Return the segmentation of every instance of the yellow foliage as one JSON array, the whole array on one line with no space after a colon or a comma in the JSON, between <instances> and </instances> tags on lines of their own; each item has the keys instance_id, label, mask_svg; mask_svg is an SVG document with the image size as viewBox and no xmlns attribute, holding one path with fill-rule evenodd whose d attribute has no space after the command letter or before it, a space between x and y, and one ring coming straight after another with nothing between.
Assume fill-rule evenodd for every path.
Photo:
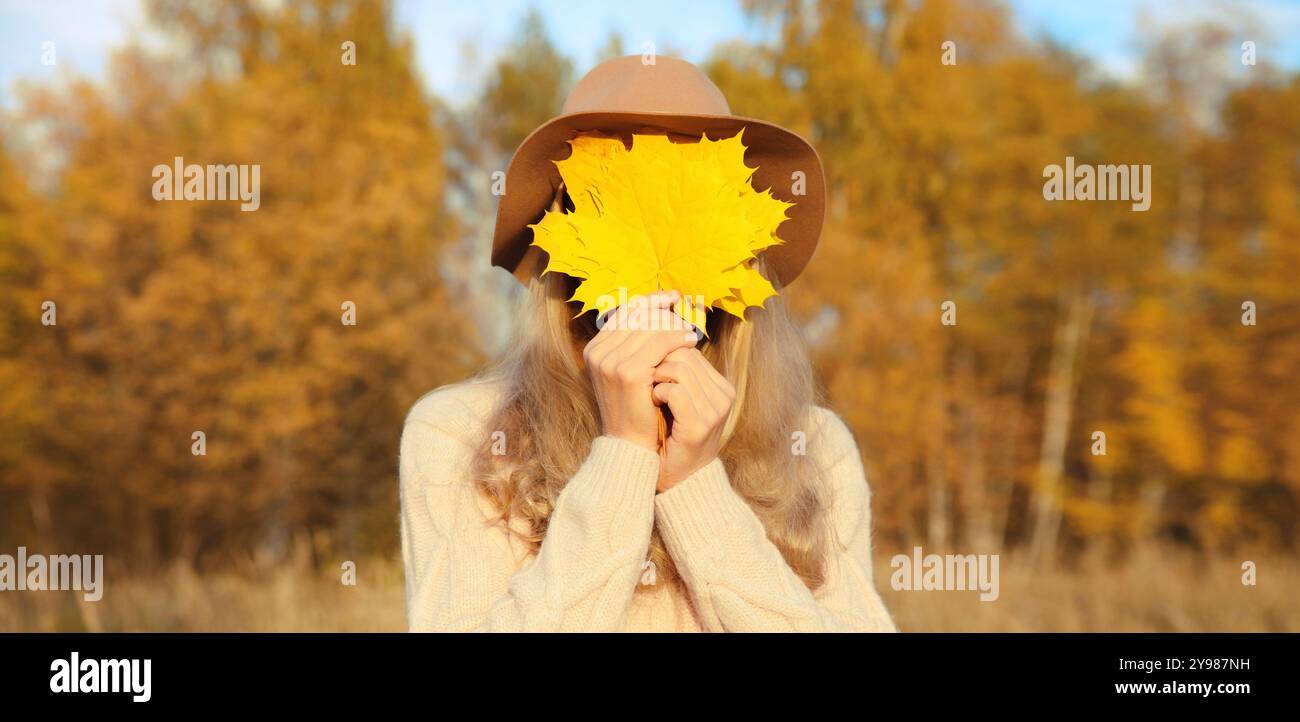
<instances>
[{"instance_id":1,"label":"yellow foliage","mask_svg":"<svg viewBox=\"0 0 1300 722\"><path fill-rule=\"evenodd\" d=\"M775 235L790 205L752 187L750 180L755 169L746 167L741 132L730 138L715 141L705 137L697 143L675 143L660 135L634 135L629 149L619 139L584 136L571 140L572 156L556 163L574 207L571 213L550 211L534 228L535 243L549 255L546 272L560 272L583 280L571 300L582 303L580 313L611 308L618 298L676 289L689 302L678 305L682 317L703 331L706 309L719 308L743 319L746 308L760 305L776 293L771 283L752 266L758 252L782 241Z\"/></svg>"}]
</instances>

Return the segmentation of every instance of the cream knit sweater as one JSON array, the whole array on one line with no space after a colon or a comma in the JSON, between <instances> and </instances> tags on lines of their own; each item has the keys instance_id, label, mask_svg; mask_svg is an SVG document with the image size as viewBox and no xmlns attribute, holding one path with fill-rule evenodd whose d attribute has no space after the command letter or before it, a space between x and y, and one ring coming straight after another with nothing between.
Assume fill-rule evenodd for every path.
<instances>
[{"instance_id":1,"label":"cream knit sweater","mask_svg":"<svg viewBox=\"0 0 1300 722\"><path fill-rule=\"evenodd\" d=\"M874 587L870 543L869 491L852 433L835 414L818 407L808 429L807 451L829 470L832 483L830 518L834 533L824 584L814 593L788 567L748 504L733 490L722 463L716 460L664 493L656 495L659 456L635 444L605 435L594 440L587 458L559 496L539 551L531 555L513 535L491 522L493 508L470 484L471 455L492 433L483 426L503 393L499 382L471 381L438 389L419 400L408 415L400 444L401 534L409 628L415 631L896 631L892 621ZM652 528L657 526L690 594L653 582L653 570L644 569Z\"/></svg>"}]
</instances>

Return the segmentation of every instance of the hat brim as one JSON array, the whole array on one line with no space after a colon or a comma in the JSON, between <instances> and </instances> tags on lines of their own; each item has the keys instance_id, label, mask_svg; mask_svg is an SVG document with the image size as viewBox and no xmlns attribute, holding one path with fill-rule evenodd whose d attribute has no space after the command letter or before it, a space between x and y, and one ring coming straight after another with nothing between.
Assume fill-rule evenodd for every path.
<instances>
[{"instance_id":1,"label":"hat brim","mask_svg":"<svg viewBox=\"0 0 1300 722\"><path fill-rule=\"evenodd\" d=\"M630 133L666 133L717 139L731 137L743 128L747 166L758 168L752 180L756 190L770 189L779 200L794 203L776 234L785 242L766 249L762 254L773 281L788 286L807 265L817 245L825 215L825 176L820 158L814 148L798 134L766 121L736 116L663 114L643 112L585 112L558 116L536 129L519 146L507 167L505 188L497 209L491 262L510 271L524 284L540 273L543 251L531 245L533 232L527 227L539 221L553 201L562 180L555 162L567 158L571 151L568 141L583 132Z\"/></svg>"}]
</instances>

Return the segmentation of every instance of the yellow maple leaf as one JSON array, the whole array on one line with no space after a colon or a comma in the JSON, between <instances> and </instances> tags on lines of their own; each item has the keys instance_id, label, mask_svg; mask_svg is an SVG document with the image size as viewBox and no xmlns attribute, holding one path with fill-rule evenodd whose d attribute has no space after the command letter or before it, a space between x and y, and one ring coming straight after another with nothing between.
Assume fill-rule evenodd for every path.
<instances>
[{"instance_id":1,"label":"yellow maple leaf","mask_svg":"<svg viewBox=\"0 0 1300 722\"><path fill-rule=\"evenodd\" d=\"M761 305L777 291L752 265L759 251L782 242L775 233L792 204L774 198L769 190L756 191L750 183L754 169L745 166L742 132L730 138L714 141L704 137L697 143L673 143L664 135L633 135L630 150L620 139L582 136L570 141L572 156L556 163L574 208L570 213L549 211L533 228L535 244L548 254L547 272L560 272L582 280L571 299L582 304L579 314L595 309L603 312L627 297L663 290L678 290L686 302L677 308L682 317L703 331L706 309L717 308L743 319L746 308Z\"/></svg>"}]
</instances>

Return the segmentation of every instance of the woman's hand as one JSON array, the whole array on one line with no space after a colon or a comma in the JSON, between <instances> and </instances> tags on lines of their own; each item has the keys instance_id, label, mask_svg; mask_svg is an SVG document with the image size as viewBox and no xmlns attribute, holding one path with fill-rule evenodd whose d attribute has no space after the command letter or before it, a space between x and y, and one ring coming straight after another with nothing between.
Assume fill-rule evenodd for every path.
<instances>
[{"instance_id":1,"label":"woman's hand","mask_svg":"<svg viewBox=\"0 0 1300 722\"><path fill-rule=\"evenodd\" d=\"M728 380L719 373L696 347L673 350L654 370L653 397L656 403L668 405L673 417L671 433L667 441L666 460L658 491L665 491L715 459L720 449L722 432L735 399L735 389Z\"/></svg>"},{"instance_id":2,"label":"woman's hand","mask_svg":"<svg viewBox=\"0 0 1300 722\"><path fill-rule=\"evenodd\" d=\"M683 319L670 309L680 295L672 291L634 297L606 317L600 330L584 349L583 358L591 380L601 417L603 433L635 443L653 451L658 452L658 410L651 396L655 369L669 354L680 349L693 350L697 338Z\"/></svg>"}]
</instances>

